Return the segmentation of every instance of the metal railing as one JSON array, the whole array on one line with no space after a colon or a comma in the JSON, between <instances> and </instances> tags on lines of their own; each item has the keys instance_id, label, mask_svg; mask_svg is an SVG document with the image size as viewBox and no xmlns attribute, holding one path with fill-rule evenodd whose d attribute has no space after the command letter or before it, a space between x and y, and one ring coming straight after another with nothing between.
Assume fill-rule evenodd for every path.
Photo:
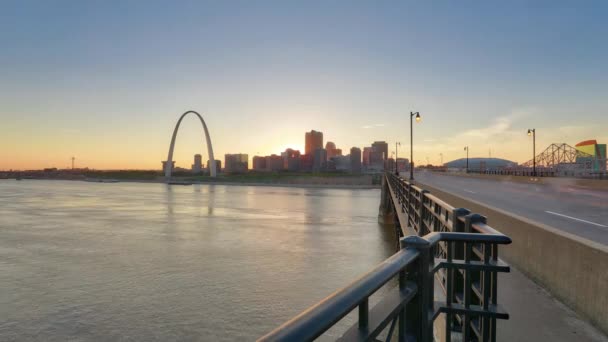
<instances>
[{"instance_id":1,"label":"metal railing","mask_svg":"<svg viewBox=\"0 0 608 342\"><path fill-rule=\"evenodd\" d=\"M497 305L497 272L509 272L509 266L498 260L498 245L511 243L511 239L486 225L484 216L469 213L466 209L456 209L427 192L393 175L386 174L385 190L390 192L396 216L407 217L407 224L422 236L413 235L399 238L401 250L349 285L337 291L261 338L258 341L310 341L320 336L353 310L358 307L358 322L345 332L340 341L375 341L382 334L386 341L391 341L396 330L399 341L433 341L435 333L443 334L446 341L451 341L452 335L460 335L458 339L464 341L496 341L496 319L508 319L508 314ZM399 285L387 292L377 304L370 309L369 297L393 278L398 278ZM437 278L445 295L445 300L435 302L434 283ZM442 313L446 319L444 332L434 331L434 322Z\"/></svg>"}]
</instances>

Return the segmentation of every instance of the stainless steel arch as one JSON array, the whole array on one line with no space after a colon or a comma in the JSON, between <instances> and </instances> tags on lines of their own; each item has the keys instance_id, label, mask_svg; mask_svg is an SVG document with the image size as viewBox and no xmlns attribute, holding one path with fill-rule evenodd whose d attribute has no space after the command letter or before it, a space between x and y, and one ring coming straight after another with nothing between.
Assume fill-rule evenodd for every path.
<instances>
[{"instance_id":1,"label":"stainless steel arch","mask_svg":"<svg viewBox=\"0 0 608 342\"><path fill-rule=\"evenodd\" d=\"M216 177L216 165L213 153L212 145L208 129L204 120L200 114L195 111L190 110L181 115L175 127L172 137L164 172L167 178L171 177L173 160L173 154L175 142L178 130L182 120L186 115L192 113L196 115L200 120L202 124L204 131L206 139L206 143L208 151L210 166L209 165L210 173L210 177Z\"/></svg>"}]
</instances>

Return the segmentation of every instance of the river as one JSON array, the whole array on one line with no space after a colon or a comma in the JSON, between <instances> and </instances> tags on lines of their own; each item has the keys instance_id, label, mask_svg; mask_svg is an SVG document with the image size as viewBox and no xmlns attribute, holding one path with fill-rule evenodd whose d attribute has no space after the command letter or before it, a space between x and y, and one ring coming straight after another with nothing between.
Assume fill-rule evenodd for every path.
<instances>
[{"instance_id":1,"label":"river","mask_svg":"<svg viewBox=\"0 0 608 342\"><path fill-rule=\"evenodd\" d=\"M75 341L167 341L171 340L252 341L354 279L393 253L395 242L391 231L376 223L381 190L332 189L218 185L171 186L157 183L92 183L76 181L0 180L0 340ZM331 330L327 339L338 337L339 333ZM353 323L352 318L341 325Z\"/></svg>"}]
</instances>

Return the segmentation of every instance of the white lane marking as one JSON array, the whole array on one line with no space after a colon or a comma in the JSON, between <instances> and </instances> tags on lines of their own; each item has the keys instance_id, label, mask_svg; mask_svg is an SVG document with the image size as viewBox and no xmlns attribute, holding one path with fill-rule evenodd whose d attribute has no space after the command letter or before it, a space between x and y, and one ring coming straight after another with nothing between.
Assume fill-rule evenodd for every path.
<instances>
[{"instance_id":1,"label":"white lane marking","mask_svg":"<svg viewBox=\"0 0 608 342\"><path fill-rule=\"evenodd\" d=\"M547 213L563 217L578 221L583 222L594 225L602 227L608 228L608 226L597 223L592 222L585 220L569 216L562 214L549 211L544 211Z\"/></svg>"},{"instance_id":2,"label":"white lane marking","mask_svg":"<svg viewBox=\"0 0 608 342\"><path fill-rule=\"evenodd\" d=\"M470 193L475 194L476 192L470 190L464 189L463 188L464 191Z\"/></svg>"}]
</instances>

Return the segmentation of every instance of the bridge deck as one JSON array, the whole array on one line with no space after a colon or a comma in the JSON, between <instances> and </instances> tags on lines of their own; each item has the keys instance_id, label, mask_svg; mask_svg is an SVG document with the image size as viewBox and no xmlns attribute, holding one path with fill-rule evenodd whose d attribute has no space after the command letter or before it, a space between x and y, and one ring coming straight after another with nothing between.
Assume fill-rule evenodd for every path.
<instances>
[{"instance_id":1,"label":"bridge deck","mask_svg":"<svg viewBox=\"0 0 608 342\"><path fill-rule=\"evenodd\" d=\"M524 275L511 265L511 272L506 274L499 274L498 298L506 311L510 314L509 320L497 320L497 341L554 341L608 342L608 337L601 332L553 297L545 290ZM397 216L401 225L402 232L407 236L416 234L407 224L407 215L397 208ZM393 203L399 203L394 192L389 183L388 185ZM437 288L435 300L441 300L442 292Z\"/></svg>"},{"instance_id":2,"label":"bridge deck","mask_svg":"<svg viewBox=\"0 0 608 342\"><path fill-rule=\"evenodd\" d=\"M398 219L400 223L401 230L404 236L413 235L418 235L413 228L409 226L408 221L408 217L399 207L396 207L396 212ZM390 183L388 181L387 183L391 197L392 203L394 203L398 206L399 202L395 193Z\"/></svg>"}]
</instances>

